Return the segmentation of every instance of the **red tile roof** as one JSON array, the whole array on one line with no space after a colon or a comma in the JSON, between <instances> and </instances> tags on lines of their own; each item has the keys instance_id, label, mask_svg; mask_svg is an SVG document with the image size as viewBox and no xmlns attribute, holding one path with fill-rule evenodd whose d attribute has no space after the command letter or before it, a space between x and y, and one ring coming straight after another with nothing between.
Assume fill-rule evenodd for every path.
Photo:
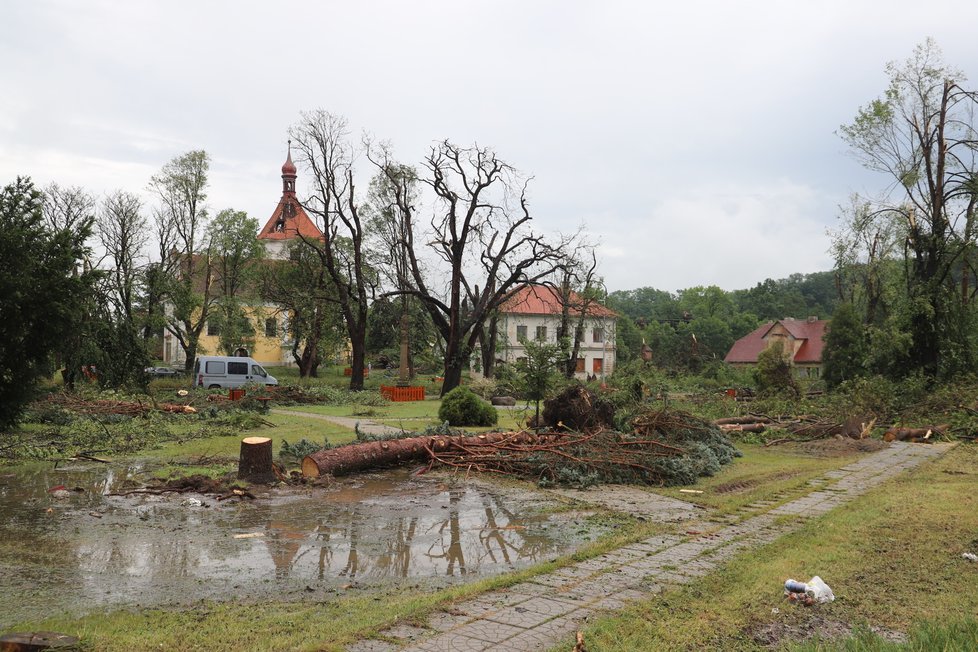
<instances>
[{"instance_id":1,"label":"red tile roof","mask_svg":"<svg viewBox=\"0 0 978 652\"><path fill-rule=\"evenodd\" d=\"M527 285L522 287L505 302L500 308L501 313L536 315L547 315L562 314L562 304L559 292L549 286L531 286ZM596 302L590 302L586 309L586 315L596 317L618 317L617 313ZM579 307L580 296L571 291L570 298L571 305L570 314L579 315L581 311Z\"/></svg>"},{"instance_id":2,"label":"red tile roof","mask_svg":"<svg viewBox=\"0 0 978 652\"><path fill-rule=\"evenodd\" d=\"M258 235L258 239L277 240L290 240L301 236L312 239L323 239L323 233L309 217L294 196L284 195L275 210ZM283 216L287 205L291 207L293 215L289 216ZM281 218L282 228L277 227Z\"/></svg>"},{"instance_id":3,"label":"red tile roof","mask_svg":"<svg viewBox=\"0 0 978 652\"><path fill-rule=\"evenodd\" d=\"M794 357L793 362L808 364L821 364L824 345L824 337L828 320L819 320L809 321L785 319L774 322L767 322L742 338L736 341L726 356L724 361L732 363L756 363L758 354L767 347L768 342L765 338L775 324L781 324L794 340L802 340L802 343Z\"/></svg>"}]
</instances>

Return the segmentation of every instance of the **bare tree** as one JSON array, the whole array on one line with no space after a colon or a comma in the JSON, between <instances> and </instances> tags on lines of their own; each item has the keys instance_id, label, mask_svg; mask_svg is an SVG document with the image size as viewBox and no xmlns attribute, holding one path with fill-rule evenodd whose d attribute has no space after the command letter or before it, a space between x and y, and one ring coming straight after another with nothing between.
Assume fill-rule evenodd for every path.
<instances>
[{"instance_id":1,"label":"bare tree","mask_svg":"<svg viewBox=\"0 0 978 652\"><path fill-rule=\"evenodd\" d=\"M567 256L566 262L559 272L559 283L554 289L560 302L561 312L560 326L558 328L558 341L563 358L564 374L565 378L574 378L587 318L592 314L593 308L598 302L598 290L602 280L596 275L597 261L594 246L579 246Z\"/></svg>"},{"instance_id":2,"label":"bare tree","mask_svg":"<svg viewBox=\"0 0 978 652\"><path fill-rule=\"evenodd\" d=\"M408 292L421 300L445 343L445 359L443 395L460 384L462 373L484 328L500 305L525 283L538 283L559 268L568 241L551 242L532 231L526 179L489 149L477 146L462 148L446 140L434 145L423 163L427 173L422 181L435 193L434 211L427 230L417 224L415 207L408 200L406 192L394 192L403 224L402 235L412 278L412 288ZM399 167L382 151L375 156L375 162L396 188L404 185ZM430 252L439 266L429 279L421 262L426 250Z\"/></svg>"},{"instance_id":3,"label":"bare tree","mask_svg":"<svg viewBox=\"0 0 978 652\"><path fill-rule=\"evenodd\" d=\"M369 264L365 250L367 236L354 181L354 148L350 145L347 124L343 119L320 110L303 114L299 124L289 130L299 153L299 159L312 171L312 193L302 205L316 220L324 237L324 241L302 237L303 244L313 249L335 288L335 297L343 316L352 352L350 389L359 390L364 385L365 345L369 299L374 295L378 282L377 275Z\"/></svg>"},{"instance_id":4,"label":"bare tree","mask_svg":"<svg viewBox=\"0 0 978 652\"><path fill-rule=\"evenodd\" d=\"M136 303L143 269L140 259L148 239L146 232L147 221L142 212L142 201L134 194L117 189L103 200L96 222L96 234L105 254L112 262L108 278L111 302L115 310L130 327L135 327L134 307Z\"/></svg>"},{"instance_id":5,"label":"bare tree","mask_svg":"<svg viewBox=\"0 0 978 652\"><path fill-rule=\"evenodd\" d=\"M44 197L43 214L46 222L53 232L74 231L87 221L93 220L96 212L96 202L94 197L82 188L78 186L70 187L63 187L53 183L44 188Z\"/></svg>"}]
</instances>

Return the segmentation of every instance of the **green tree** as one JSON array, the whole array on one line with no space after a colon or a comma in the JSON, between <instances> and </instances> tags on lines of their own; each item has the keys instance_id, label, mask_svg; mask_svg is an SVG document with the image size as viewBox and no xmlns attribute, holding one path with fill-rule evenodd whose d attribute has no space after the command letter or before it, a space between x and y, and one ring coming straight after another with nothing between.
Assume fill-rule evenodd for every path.
<instances>
[{"instance_id":1,"label":"green tree","mask_svg":"<svg viewBox=\"0 0 978 652\"><path fill-rule=\"evenodd\" d=\"M156 192L160 203L154 214L161 260L160 266L149 278L154 284L149 290L155 301L169 300L171 310L162 317L166 328L178 341L185 355L185 371L191 371L198 350L200 336L207 323L214 300L209 242L207 236L208 212L206 206L209 163L209 157L205 151L197 149L170 160L151 180L150 189Z\"/></svg>"},{"instance_id":2,"label":"green tree","mask_svg":"<svg viewBox=\"0 0 978 652\"><path fill-rule=\"evenodd\" d=\"M849 303L843 303L836 309L825 337L825 345L823 351L823 377L828 387L833 388L847 380L866 375L867 331L855 307Z\"/></svg>"},{"instance_id":3,"label":"green tree","mask_svg":"<svg viewBox=\"0 0 978 652\"><path fill-rule=\"evenodd\" d=\"M800 396L800 390L797 383L793 377L791 363L786 353L783 339L779 338L771 342L765 350L758 354L757 363L754 371L755 380L762 395L786 395L796 399Z\"/></svg>"},{"instance_id":4,"label":"green tree","mask_svg":"<svg viewBox=\"0 0 978 652\"><path fill-rule=\"evenodd\" d=\"M221 211L209 225L209 238L214 281L219 287L212 319L219 325L220 349L228 355L240 347L252 349L257 328L248 314L247 306L258 296L259 265L265 251L260 241L256 238L259 228L257 220L248 217L246 213L229 208Z\"/></svg>"},{"instance_id":5,"label":"green tree","mask_svg":"<svg viewBox=\"0 0 978 652\"><path fill-rule=\"evenodd\" d=\"M79 268L88 253L86 241L91 234L91 217L84 218L67 228L53 229L46 224L43 215L43 195L28 178L20 178L0 190L0 256L5 270L0 276L0 339L4 343L0 350L0 428L8 428L14 423L31 397L39 379L48 372L51 356L75 329L86 298L90 293L92 276Z\"/></svg>"},{"instance_id":6,"label":"green tree","mask_svg":"<svg viewBox=\"0 0 978 652\"><path fill-rule=\"evenodd\" d=\"M523 338L520 342L525 349L525 359L518 362L516 368L521 380L521 387L524 398L535 401L535 424L540 424L540 401L546 398L551 389L560 381L562 376L559 365L563 357L559 344L546 343Z\"/></svg>"},{"instance_id":7,"label":"green tree","mask_svg":"<svg viewBox=\"0 0 978 652\"><path fill-rule=\"evenodd\" d=\"M975 155L977 94L961 86L965 76L945 63L934 40L927 39L903 64L889 63L886 68L890 82L882 97L861 108L852 123L841 126L841 135L865 167L888 176L891 190L879 198L867 199L868 215L897 222L904 248L905 310L912 343L909 356L913 367L931 378L973 367L975 337L967 331L967 311L960 306L970 302L975 273L970 257L978 230L975 220L978 201L978 159Z\"/></svg>"}]
</instances>

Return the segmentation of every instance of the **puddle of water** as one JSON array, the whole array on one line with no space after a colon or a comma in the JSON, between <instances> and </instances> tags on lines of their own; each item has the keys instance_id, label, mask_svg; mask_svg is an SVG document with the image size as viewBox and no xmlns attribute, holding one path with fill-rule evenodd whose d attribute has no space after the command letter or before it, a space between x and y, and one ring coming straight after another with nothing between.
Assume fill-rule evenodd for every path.
<instances>
[{"instance_id":1,"label":"puddle of water","mask_svg":"<svg viewBox=\"0 0 978 652\"><path fill-rule=\"evenodd\" d=\"M553 503L542 495L477 483L447 483L437 478L414 478L402 469L343 480L328 488L276 489L251 502L225 501L192 494L110 496L142 481L147 468L138 463L127 466L72 466L53 470L50 464L0 468L0 595L8 596L0 606L0 626L60 613L83 613L94 609L184 603L202 599L284 598L327 593L349 585L361 588L412 585L430 588L512 570L555 557L597 535L571 520L548 517L542 510ZM202 506L187 505L191 497L201 500ZM62 484L68 493L48 491Z\"/></svg>"}]
</instances>

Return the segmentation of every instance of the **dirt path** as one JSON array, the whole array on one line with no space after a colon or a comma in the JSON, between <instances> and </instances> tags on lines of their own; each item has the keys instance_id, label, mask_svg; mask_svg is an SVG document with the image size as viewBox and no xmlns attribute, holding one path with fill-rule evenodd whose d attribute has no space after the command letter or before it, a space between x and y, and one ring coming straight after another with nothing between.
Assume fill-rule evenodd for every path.
<instances>
[{"instance_id":1,"label":"dirt path","mask_svg":"<svg viewBox=\"0 0 978 652\"><path fill-rule=\"evenodd\" d=\"M348 648L348 652L404 652L504 650L508 652L533 652L565 643L570 650L574 636L587 618L607 610L617 610L632 601L642 600L712 572L718 565L744 550L767 544L800 527L804 519L818 516L848 502L898 474L944 453L952 444L926 445L897 443L811 481L812 492L774 508L760 502L749 507L755 514L707 535L696 534L656 536L502 590L491 592L452 606L452 611L433 613L425 627L401 625L382 632L385 636L402 640L401 645L378 640L363 640ZM666 510L672 518L682 514L681 504ZM787 514L793 519L778 519Z\"/></svg>"}]
</instances>

